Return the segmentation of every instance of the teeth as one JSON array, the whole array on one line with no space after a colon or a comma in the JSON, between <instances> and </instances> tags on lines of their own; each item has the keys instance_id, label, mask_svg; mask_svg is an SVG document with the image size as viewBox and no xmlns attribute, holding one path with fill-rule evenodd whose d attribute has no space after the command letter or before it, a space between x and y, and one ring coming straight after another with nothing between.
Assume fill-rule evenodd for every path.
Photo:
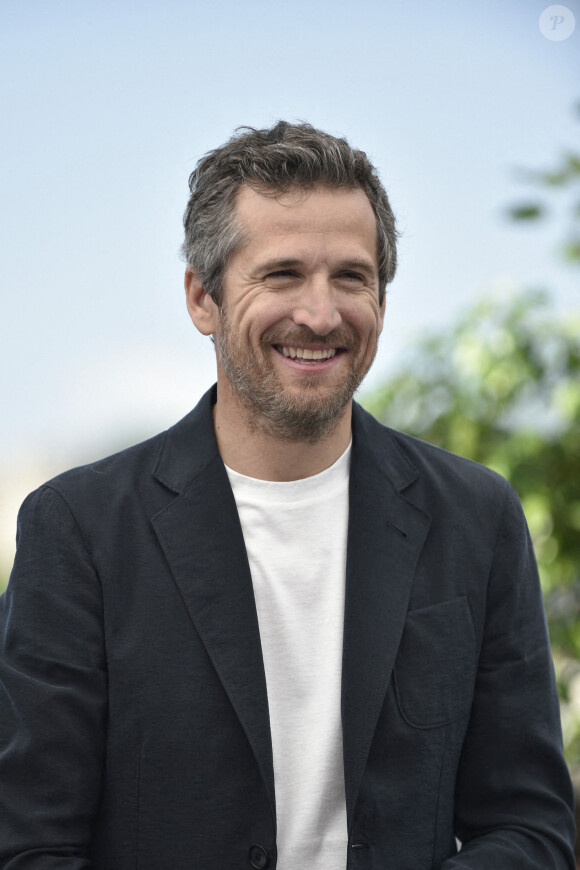
<instances>
[{"instance_id":1,"label":"teeth","mask_svg":"<svg viewBox=\"0 0 580 870\"><path fill-rule=\"evenodd\" d=\"M320 349L313 350L306 348L300 348L281 346L278 348L284 356L294 359L295 358L309 360L319 360L332 358L336 353L336 348Z\"/></svg>"}]
</instances>

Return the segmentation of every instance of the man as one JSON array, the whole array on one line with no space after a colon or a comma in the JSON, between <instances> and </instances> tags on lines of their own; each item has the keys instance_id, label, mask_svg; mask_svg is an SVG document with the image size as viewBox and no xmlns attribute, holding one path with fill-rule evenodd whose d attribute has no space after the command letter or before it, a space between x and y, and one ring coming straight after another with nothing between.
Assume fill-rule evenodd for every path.
<instances>
[{"instance_id":1,"label":"man","mask_svg":"<svg viewBox=\"0 0 580 870\"><path fill-rule=\"evenodd\" d=\"M279 123L270 130L245 130L202 159L190 180L191 195L185 215L186 298L195 327L216 341L217 383L188 417L161 435L99 463L61 475L27 498L20 514L17 557L2 611L2 667L0 866L5 870L134 870L231 870L235 868L413 870L573 870L571 788L562 756L558 708L537 572L521 508L511 488L493 472L379 425L351 399L371 364L383 324L386 285L394 276L396 232L386 194L365 154L309 126Z\"/></svg>"}]
</instances>

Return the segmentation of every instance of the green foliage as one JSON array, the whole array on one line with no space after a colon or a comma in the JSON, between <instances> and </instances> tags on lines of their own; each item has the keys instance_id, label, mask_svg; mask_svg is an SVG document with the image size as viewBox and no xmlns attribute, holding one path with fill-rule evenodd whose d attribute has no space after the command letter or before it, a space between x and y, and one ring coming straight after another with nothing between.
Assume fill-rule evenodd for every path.
<instances>
[{"instance_id":1,"label":"green foliage","mask_svg":"<svg viewBox=\"0 0 580 870\"><path fill-rule=\"evenodd\" d=\"M519 221L528 221L535 220L544 216L546 211L543 204L535 202L529 202L513 206L508 209L508 213L511 219Z\"/></svg>"},{"instance_id":2,"label":"green foliage","mask_svg":"<svg viewBox=\"0 0 580 870\"><path fill-rule=\"evenodd\" d=\"M580 689L580 319L553 317L542 293L503 294L500 298L488 297L467 311L452 327L418 341L400 371L365 398L364 405L381 421L495 469L513 483L522 500L537 554L562 702L568 757L571 764L580 768L580 705L574 697Z\"/></svg>"},{"instance_id":3,"label":"green foliage","mask_svg":"<svg viewBox=\"0 0 580 870\"><path fill-rule=\"evenodd\" d=\"M544 201L535 198L509 207L506 212L510 219L519 222L537 222L550 214L567 224L563 241L560 246L559 255L564 262L578 266L580 265L580 154L572 152L564 152L553 169L526 171L521 173L527 182L542 190L544 195L550 195L554 207L549 211ZM575 108L580 118L580 102Z\"/></svg>"}]
</instances>

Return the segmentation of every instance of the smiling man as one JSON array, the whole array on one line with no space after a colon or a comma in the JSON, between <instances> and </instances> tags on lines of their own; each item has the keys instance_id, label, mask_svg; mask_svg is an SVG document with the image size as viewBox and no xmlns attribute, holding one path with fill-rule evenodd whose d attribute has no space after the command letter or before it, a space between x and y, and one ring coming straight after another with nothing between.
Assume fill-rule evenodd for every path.
<instances>
[{"instance_id":1,"label":"smiling man","mask_svg":"<svg viewBox=\"0 0 580 870\"><path fill-rule=\"evenodd\" d=\"M271 191L243 187L236 199L236 213L245 244L230 256L224 276L224 292L219 306L206 291L200 273L189 265L186 272L187 302L192 319L202 333L215 335L218 373L218 396L214 416L221 456L252 476L267 479L291 479L285 458L290 452L302 478L327 467L344 452L351 439L350 406L353 394L373 362L384 316L385 292L379 293L376 219L366 194L361 189L321 187L314 190L293 190L273 196ZM249 452L239 433L245 430L255 447ZM277 471L270 465L280 458L286 470Z\"/></svg>"},{"instance_id":2,"label":"smiling man","mask_svg":"<svg viewBox=\"0 0 580 870\"><path fill-rule=\"evenodd\" d=\"M0 612L0 870L230 870L246 868L295 870L574 870L571 788L562 753L558 705L539 583L529 536L517 496L504 480L482 467L382 426L352 401L374 358L385 312L385 289L396 271L396 231L387 195L365 153L308 125L279 122L270 130L245 129L200 161L192 176L185 218L186 302L195 327L215 341L217 384L187 417L163 434L103 461L59 476L28 497L20 513L16 562Z\"/></svg>"}]
</instances>

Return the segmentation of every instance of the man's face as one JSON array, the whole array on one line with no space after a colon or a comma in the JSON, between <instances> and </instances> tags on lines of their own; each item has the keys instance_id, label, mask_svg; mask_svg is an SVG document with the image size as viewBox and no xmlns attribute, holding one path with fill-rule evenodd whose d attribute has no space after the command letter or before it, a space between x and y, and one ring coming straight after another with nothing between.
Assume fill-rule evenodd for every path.
<instances>
[{"instance_id":1,"label":"man's face","mask_svg":"<svg viewBox=\"0 0 580 870\"><path fill-rule=\"evenodd\" d=\"M359 189L335 189L322 187L309 192L297 190L274 198L243 187L237 198L237 215L245 232L246 244L231 256L225 272L222 305L216 316L215 338L218 361L218 397L220 379L226 378L250 425L285 440L316 441L333 429L374 360L385 308L378 303L378 275L375 215L365 193Z\"/></svg>"}]
</instances>

